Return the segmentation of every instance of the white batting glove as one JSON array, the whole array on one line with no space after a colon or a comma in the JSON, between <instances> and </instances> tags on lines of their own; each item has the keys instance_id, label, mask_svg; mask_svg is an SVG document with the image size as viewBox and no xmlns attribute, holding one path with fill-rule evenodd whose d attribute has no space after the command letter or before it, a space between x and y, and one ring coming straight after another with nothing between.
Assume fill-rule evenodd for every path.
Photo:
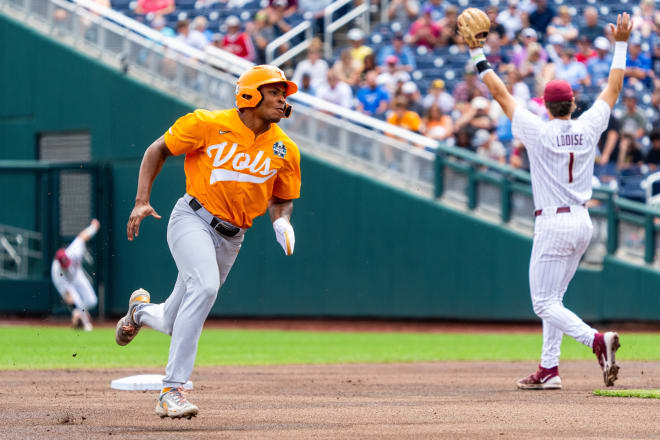
<instances>
[{"instance_id":1,"label":"white batting glove","mask_svg":"<svg viewBox=\"0 0 660 440\"><path fill-rule=\"evenodd\" d=\"M282 247L286 255L288 256L293 254L295 242L295 237L293 228L289 221L285 217L281 217L273 222L273 226L276 236L277 241Z\"/></svg>"}]
</instances>

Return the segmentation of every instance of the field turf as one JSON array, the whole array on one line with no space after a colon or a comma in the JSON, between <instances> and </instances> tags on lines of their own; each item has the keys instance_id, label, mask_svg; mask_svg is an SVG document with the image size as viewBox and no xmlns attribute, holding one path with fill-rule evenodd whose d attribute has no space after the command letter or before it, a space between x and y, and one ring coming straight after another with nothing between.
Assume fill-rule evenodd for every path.
<instances>
[{"instance_id":1,"label":"field turf","mask_svg":"<svg viewBox=\"0 0 660 440\"><path fill-rule=\"evenodd\" d=\"M202 334L196 366L228 365L325 364L342 363L374 363L436 361L525 361L538 359L542 341L540 333L520 334L485 334L370 332L322 332L300 331L205 329ZM114 329L99 328L90 333L78 332L65 327L0 326L0 338L3 348L0 352L0 370L71 368L158 367L166 365L170 337L145 328L129 346L119 348L114 341ZM660 334L631 333L621 335L622 348L617 354L617 360L660 361ZM593 359L592 351L565 336L562 347L562 360Z\"/></svg>"}]
</instances>

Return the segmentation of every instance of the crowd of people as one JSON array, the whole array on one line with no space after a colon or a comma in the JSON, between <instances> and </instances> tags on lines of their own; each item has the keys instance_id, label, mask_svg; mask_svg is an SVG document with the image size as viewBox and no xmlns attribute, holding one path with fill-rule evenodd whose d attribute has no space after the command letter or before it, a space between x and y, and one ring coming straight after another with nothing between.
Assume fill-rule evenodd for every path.
<instances>
[{"instance_id":1,"label":"crowd of people","mask_svg":"<svg viewBox=\"0 0 660 440\"><path fill-rule=\"evenodd\" d=\"M428 69L421 75L417 65L420 55L447 54L449 48L455 59L467 60L467 50L456 30L459 8L446 0L391 0L385 12L389 21L377 39L356 27L347 32L332 59L324 58L321 38L314 38L304 60L283 67L304 92L449 144L472 150L490 159L522 168L528 167L525 150L513 137L509 122L469 64L462 65L455 81L449 81L439 66L428 79ZM547 0L508 0L504 6L489 6L486 11L492 23L485 50L489 61L505 80L507 86L519 102L540 116L547 116L540 97L545 83L554 78L567 80L575 90L577 107L575 116L588 107L607 80L611 63L613 41L606 24L612 18L601 15L598 8L585 4L579 8L563 5L557 8ZM623 103L613 115L608 129L601 139L597 173L612 177L625 168L638 168L642 171L657 169L660 162L660 13L653 0L643 0L637 5L632 5L634 30L629 45ZM291 28L286 18L298 14L318 18L330 1L271 0L248 21L228 16L218 29L210 29L204 15L178 21L176 29L167 28L162 14L152 10L150 16L152 26L164 33L200 49L210 44L257 63L265 62L265 46ZM146 0L137 3L160 3L166 14L174 0ZM226 3L238 0L206 0L207 3Z\"/></svg>"}]
</instances>

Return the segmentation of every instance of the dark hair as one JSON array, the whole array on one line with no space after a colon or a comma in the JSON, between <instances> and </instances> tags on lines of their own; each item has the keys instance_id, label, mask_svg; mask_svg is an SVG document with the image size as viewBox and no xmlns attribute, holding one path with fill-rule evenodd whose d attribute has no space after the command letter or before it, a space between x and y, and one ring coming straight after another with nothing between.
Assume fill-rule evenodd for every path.
<instances>
[{"instance_id":1,"label":"dark hair","mask_svg":"<svg viewBox=\"0 0 660 440\"><path fill-rule=\"evenodd\" d=\"M546 106L550 114L555 117L561 117L566 116L571 114L573 109L573 101L558 101L556 102L546 102Z\"/></svg>"}]
</instances>

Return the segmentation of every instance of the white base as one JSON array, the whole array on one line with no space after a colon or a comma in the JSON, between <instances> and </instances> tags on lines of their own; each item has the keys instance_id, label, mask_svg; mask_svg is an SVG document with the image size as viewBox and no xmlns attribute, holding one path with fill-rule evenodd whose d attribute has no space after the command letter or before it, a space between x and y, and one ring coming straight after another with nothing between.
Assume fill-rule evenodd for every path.
<instances>
[{"instance_id":1,"label":"white base","mask_svg":"<svg viewBox=\"0 0 660 440\"><path fill-rule=\"evenodd\" d=\"M165 376L158 374L143 374L141 375L135 375L112 380L110 386L112 389L123 390L135 390L139 391L148 390L162 390L162 381ZM189 390L193 389L193 385L191 381L188 381L183 387L185 390Z\"/></svg>"}]
</instances>

